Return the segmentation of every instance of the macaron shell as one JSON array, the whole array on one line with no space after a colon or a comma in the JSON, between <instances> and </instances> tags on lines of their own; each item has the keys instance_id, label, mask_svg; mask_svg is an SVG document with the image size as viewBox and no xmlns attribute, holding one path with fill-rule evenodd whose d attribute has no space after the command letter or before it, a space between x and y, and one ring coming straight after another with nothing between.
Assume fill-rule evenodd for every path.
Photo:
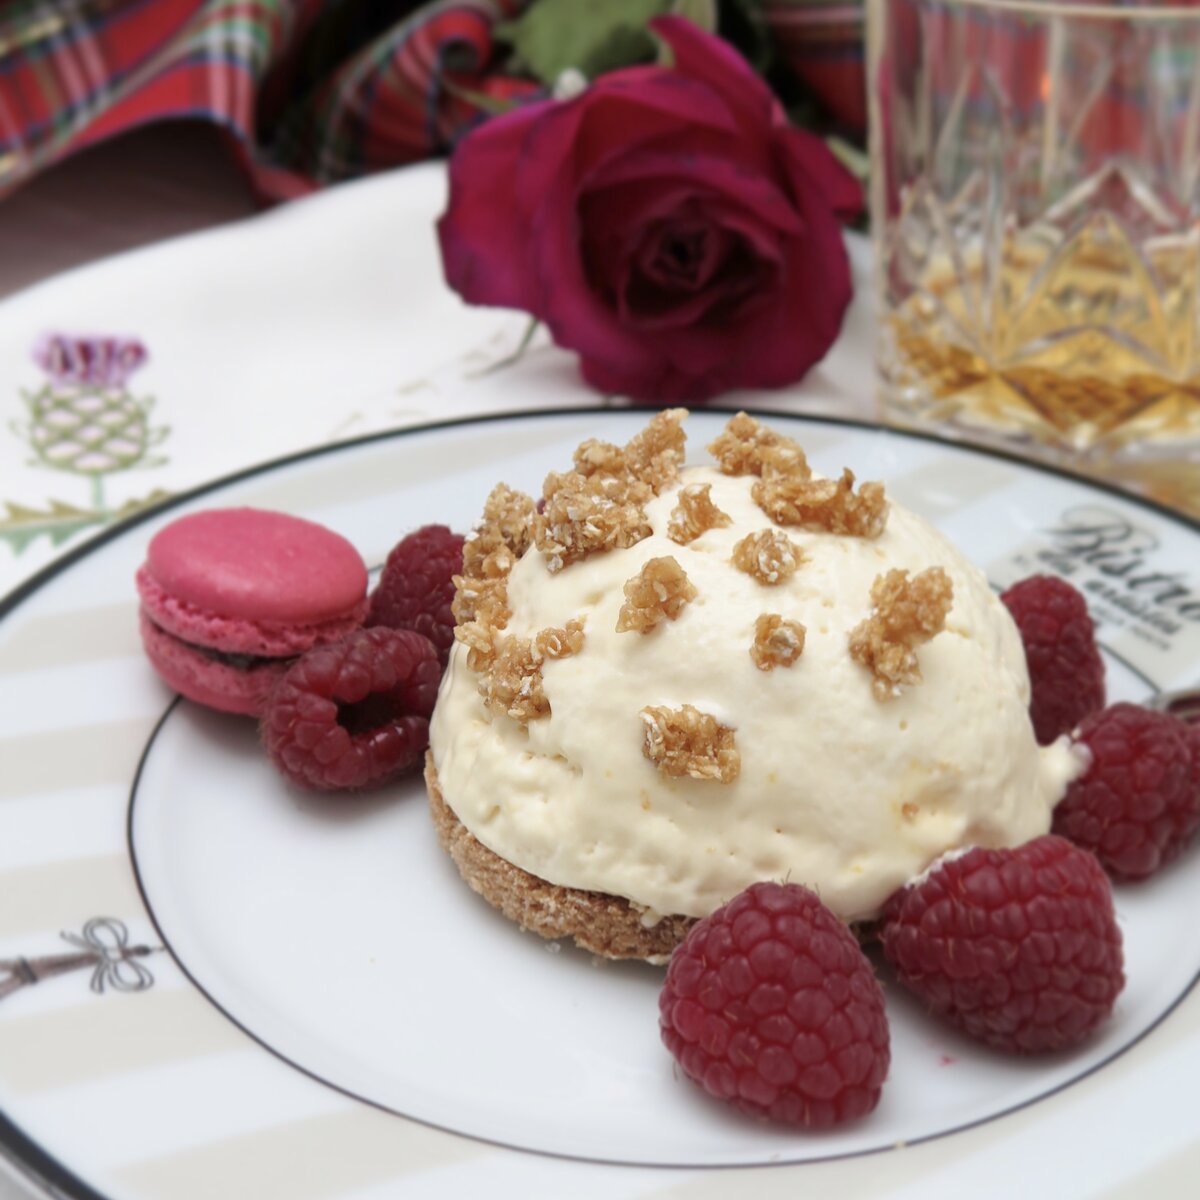
<instances>
[{"instance_id":1,"label":"macaron shell","mask_svg":"<svg viewBox=\"0 0 1200 1200\"><path fill-rule=\"evenodd\" d=\"M143 611L139 616L140 633L145 651L154 669L167 685L184 696L210 708L231 713L256 716L261 715L271 689L293 660L282 658L245 671L215 660L189 647L159 628Z\"/></svg>"},{"instance_id":2,"label":"macaron shell","mask_svg":"<svg viewBox=\"0 0 1200 1200\"><path fill-rule=\"evenodd\" d=\"M283 513L250 508L210 509L181 517L161 530L150 542L144 569L149 579L176 602L196 611L267 626L312 625L350 616L367 594L367 572L361 556L349 541L321 525Z\"/></svg>"},{"instance_id":3,"label":"macaron shell","mask_svg":"<svg viewBox=\"0 0 1200 1200\"><path fill-rule=\"evenodd\" d=\"M136 583L143 608L161 629L187 642L227 652L249 654L267 657L293 657L316 645L336 640L359 627L366 616L368 601L365 595L341 616L314 623L274 624L254 621L200 608L169 593L152 577L146 565L137 572Z\"/></svg>"}]
</instances>

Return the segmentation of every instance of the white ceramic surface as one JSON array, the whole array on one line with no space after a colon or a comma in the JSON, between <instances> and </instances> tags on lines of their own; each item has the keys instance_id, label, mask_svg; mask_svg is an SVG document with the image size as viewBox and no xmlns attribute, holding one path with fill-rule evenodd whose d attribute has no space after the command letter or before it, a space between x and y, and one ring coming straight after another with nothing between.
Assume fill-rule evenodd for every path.
<instances>
[{"instance_id":1,"label":"white ceramic surface","mask_svg":"<svg viewBox=\"0 0 1200 1200\"><path fill-rule=\"evenodd\" d=\"M862 1125L808 1137L756 1125L709 1103L675 1075L656 1038L656 972L640 965L598 966L566 946L555 952L498 918L468 891L436 847L416 780L382 796L326 800L295 794L263 762L250 724L173 702L138 653L131 576L156 528L188 508L245 503L289 509L339 528L376 564L403 531L434 518L465 528L498 478L532 491L585 435L623 440L642 418L606 410L494 420L400 433L256 471L124 528L9 602L0 617L0 958L59 955L90 918L119 920L143 956L122 954L118 926L91 927L100 971L89 965L18 989L0 1001L0 1100L11 1150L54 1175L66 1195L181 1200L219 1195L336 1198L566 1195L693 1199L730 1195L953 1196L1071 1195L1186 1194L1200 1147L1189 1098L1200 1059L1200 999L1190 990L1200 966L1198 850L1147 884L1117 890L1130 984L1097 1040L1073 1053L1034 1063L997 1059L931 1023L891 985L887 990L896 1056L882 1106ZM1114 700L1195 681L1200 673L1200 536L1195 526L1109 492L999 458L868 428L779 418L827 473L848 465L935 521L1002 585L1038 568L1064 571L1088 594L1100 624ZM690 422L693 447L708 441L723 418L696 413Z\"/></svg>"}]
</instances>

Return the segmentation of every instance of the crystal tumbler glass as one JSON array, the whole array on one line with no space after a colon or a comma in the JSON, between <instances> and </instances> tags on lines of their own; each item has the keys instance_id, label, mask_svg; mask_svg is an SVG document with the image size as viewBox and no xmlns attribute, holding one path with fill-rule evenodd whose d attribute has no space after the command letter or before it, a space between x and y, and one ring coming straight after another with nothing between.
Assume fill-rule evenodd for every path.
<instances>
[{"instance_id":1,"label":"crystal tumbler glass","mask_svg":"<svg viewBox=\"0 0 1200 1200\"><path fill-rule=\"evenodd\" d=\"M881 416L888 422L1001 445L1106 478L1200 513L1200 7L1055 2L1042 0L870 0L868 77L872 124L872 211L881 317L879 364Z\"/></svg>"}]
</instances>

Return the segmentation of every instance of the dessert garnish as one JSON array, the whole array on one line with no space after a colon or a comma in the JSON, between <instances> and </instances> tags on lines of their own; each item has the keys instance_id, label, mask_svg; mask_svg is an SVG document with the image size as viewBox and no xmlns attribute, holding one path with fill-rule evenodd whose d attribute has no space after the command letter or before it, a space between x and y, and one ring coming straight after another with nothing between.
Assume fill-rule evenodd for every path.
<instances>
[{"instance_id":1,"label":"dessert garnish","mask_svg":"<svg viewBox=\"0 0 1200 1200\"><path fill-rule=\"evenodd\" d=\"M1001 597L1021 633L1032 690L1030 709L1037 741L1044 746L1074 729L1084 718L1102 709L1105 703L1105 668L1095 640L1094 626L1084 596L1067 581L1058 577L1041 575L1027 578L1010 587Z\"/></svg>"},{"instance_id":2,"label":"dessert garnish","mask_svg":"<svg viewBox=\"0 0 1200 1200\"><path fill-rule=\"evenodd\" d=\"M481 523L464 542L461 575L452 576L455 594L450 608L457 623L453 636L468 646L468 666L477 673L486 670L494 659L497 632L506 626L510 615L507 597L507 580L513 565L531 543L535 504L529 496L500 483L488 494Z\"/></svg>"},{"instance_id":3,"label":"dessert garnish","mask_svg":"<svg viewBox=\"0 0 1200 1200\"><path fill-rule=\"evenodd\" d=\"M902 689L921 681L922 675L914 648L941 632L953 600L953 586L942 567L930 567L910 579L908 570L894 569L877 577L871 589L872 614L850 632L849 646L851 658L869 669L873 676L872 689L877 700L886 701L898 696Z\"/></svg>"},{"instance_id":4,"label":"dessert garnish","mask_svg":"<svg viewBox=\"0 0 1200 1200\"><path fill-rule=\"evenodd\" d=\"M760 670L769 671L777 667L790 667L801 655L805 646L806 627L797 621L783 618L780 614L766 613L757 617L755 625L755 637L750 649L750 654L755 664Z\"/></svg>"},{"instance_id":5,"label":"dessert garnish","mask_svg":"<svg viewBox=\"0 0 1200 1200\"><path fill-rule=\"evenodd\" d=\"M624 586L625 601L619 613L616 628L618 632L635 631L644 634L650 632L663 620L676 620L685 605L697 596L697 590L675 558L669 555L648 560L637 575L630 579Z\"/></svg>"},{"instance_id":6,"label":"dessert garnish","mask_svg":"<svg viewBox=\"0 0 1200 1200\"><path fill-rule=\"evenodd\" d=\"M707 448L717 462L722 473L733 476L753 475L762 477L765 467L801 478L808 478L811 473L803 450L797 442L769 428L744 412L739 412L727 422L725 429Z\"/></svg>"},{"instance_id":7,"label":"dessert garnish","mask_svg":"<svg viewBox=\"0 0 1200 1200\"><path fill-rule=\"evenodd\" d=\"M741 764L733 729L723 725L714 717L689 704L676 708L661 706L648 706L640 710L644 728L643 753L665 775L731 783L739 773Z\"/></svg>"},{"instance_id":8,"label":"dessert garnish","mask_svg":"<svg viewBox=\"0 0 1200 1200\"><path fill-rule=\"evenodd\" d=\"M1084 773L1074 780L1054 811L1052 830L1094 854L1111 877L1120 881L1146 878L1181 853L1200 824L1200 790L1193 772L1197 765L1188 726L1174 716L1127 703L1119 703L1085 718L1072 740L1088 749L1089 763Z\"/></svg>"},{"instance_id":9,"label":"dessert garnish","mask_svg":"<svg viewBox=\"0 0 1200 1200\"><path fill-rule=\"evenodd\" d=\"M427 525L406 536L389 553L379 581L370 596L366 625L411 630L429 638L437 650L443 670L454 641L455 618L452 609L455 592L454 577L462 570L464 538L443 525Z\"/></svg>"},{"instance_id":10,"label":"dessert garnish","mask_svg":"<svg viewBox=\"0 0 1200 1200\"><path fill-rule=\"evenodd\" d=\"M727 527L732 519L711 501L711 484L690 484L680 490L677 503L670 515L667 530L667 537L681 545L687 545L711 529Z\"/></svg>"},{"instance_id":11,"label":"dessert garnish","mask_svg":"<svg viewBox=\"0 0 1200 1200\"><path fill-rule=\"evenodd\" d=\"M934 1014L1000 1051L1021 1054L1049 1052L1077 1044L1108 1017L1124 984L1121 935L1115 919L1110 883L1094 856L1061 838L1048 834L1011 849L973 848L963 855L947 857L920 881L903 888L887 905L880 933L883 951L900 979Z\"/></svg>"},{"instance_id":12,"label":"dessert garnish","mask_svg":"<svg viewBox=\"0 0 1200 1200\"><path fill-rule=\"evenodd\" d=\"M414 632L380 627L357 630L335 643L312 649L298 659L280 679L267 701L260 730L267 753L284 776L301 787L319 790L357 789L382 783L417 765L428 743L428 728L442 672L436 651L429 639Z\"/></svg>"},{"instance_id":13,"label":"dessert garnish","mask_svg":"<svg viewBox=\"0 0 1200 1200\"><path fill-rule=\"evenodd\" d=\"M583 620L572 619L562 628L551 627L540 631L531 639L509 636L502 637L491 662L479 681L479 691L491 711L510 717L522 724L550 715L550 702L545 695L541 667L546 658L559 659L578 652L584 644Z\"/></svg>"},{"instance_id":14,"label":"dessert garnish","mask_svg":"<svg viewBox=\"0 0 1200 1200\"><path fill-rule=\"evenodd\" d=\"M550 474L544 483L544 508L534 519L534 538L552 573L594 554L631 546L651 535L644 505L674 482L683 461L685 409L662 411L623 448L594 440L587 441L576 450L574 471Z\"/></svg>"},{"instance_id":15,"label":"dessert garnish","mask_svg":"<svg viewBox=\"0 0 1200 1200\"><path fill-rule=\"evenodd\" d=\"M765 470L762 477L754 486L752 495L764 512L777 524L802 528L809 531L873 539L879 537L886 526L888 505L882 483L864 483L858 492L854 491L855 475L846 467L839 479L811 479L807 472Z\"/></svg>"},{"instance_id":16,"label":"dessert garnish","mask_svg":"<svg viewBox=\"0 0 1200 1200\"><path fill-rule=\"evenodd\" d=\"M768 529L748 535L734 545L731 560L734 566L752 577L765 586L772 586L782 583L792 576L804 560L803 552L784 534L776 530Z\"/></svg>"},{"instance_id":17,"label":"dessert garnish","mask_svg":"<svg viewBox=\"0 0 1200 1200\"><path fill-rule=\"evenodd\" d=\"M805 1129L827 1128L868 1115L877 1105L890 1063L890 1040L883 993L869 963L849 929L808 889L798 885L764 882L753 885L694 926L672 956L659 1000L661 1037L685 1074L705 1091L747 1113Z\"/></svg>"}]
</instances>

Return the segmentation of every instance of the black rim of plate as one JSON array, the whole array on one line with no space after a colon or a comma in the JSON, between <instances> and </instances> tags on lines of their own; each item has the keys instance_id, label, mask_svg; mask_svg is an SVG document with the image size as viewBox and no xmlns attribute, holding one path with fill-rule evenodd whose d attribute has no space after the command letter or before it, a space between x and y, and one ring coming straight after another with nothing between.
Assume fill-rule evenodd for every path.
<instances>
[{"instance_id":1,"label":"black rim of plate","mask_svg":"<svg viewBox=\"0 0 1200 1200\"><path fill-rule=\"evenodd\" d=\"M570 407L515 411L464 417L388 430L288 454L221 476L137 513L90 538L0 598L0 621L73 565L142 524L224 488L286 467L370 445L464 427L538 419L589 418L604 420L651 415L654 409L635 407ZM148 916L176 966L203 997L239 1030L273 1056L318 1083L366 1105L446 1133L523 1154L600 1166L702 1171L793 1167L879 1155L896 1149L892 1144L839 1154L755 1164L649 1164L553 1153L483 1138L402 1113L331 1083L279 1053L222 1007L193 976L164 936L144 889L132 843L133 807L146 756L178 700L170 702L146 741L128 796L126 834L131 868ZM1028 471L1073 483L1149 512L1192 533L1200 534L1200 521L1104 481L1062 467L1025 458L1014 452L916 430L890 428L866 421L806 413L704 406L695 413L728 416L743 410L763 420L844 427L883 437L928 443L966 454L1008 462ZM0 1111L0 1150L28 1184L78 1200L112 1200L87 1183L25 1133L8 1114ZM1152 1023L1108 1056L1063 1083L991 1115L907 1142L911 1147L943 1139L1004 1118L1074 1086L1127 1053L1167 1019L1200 982L1200 970Z\"/></svg>"}]
</instances>

